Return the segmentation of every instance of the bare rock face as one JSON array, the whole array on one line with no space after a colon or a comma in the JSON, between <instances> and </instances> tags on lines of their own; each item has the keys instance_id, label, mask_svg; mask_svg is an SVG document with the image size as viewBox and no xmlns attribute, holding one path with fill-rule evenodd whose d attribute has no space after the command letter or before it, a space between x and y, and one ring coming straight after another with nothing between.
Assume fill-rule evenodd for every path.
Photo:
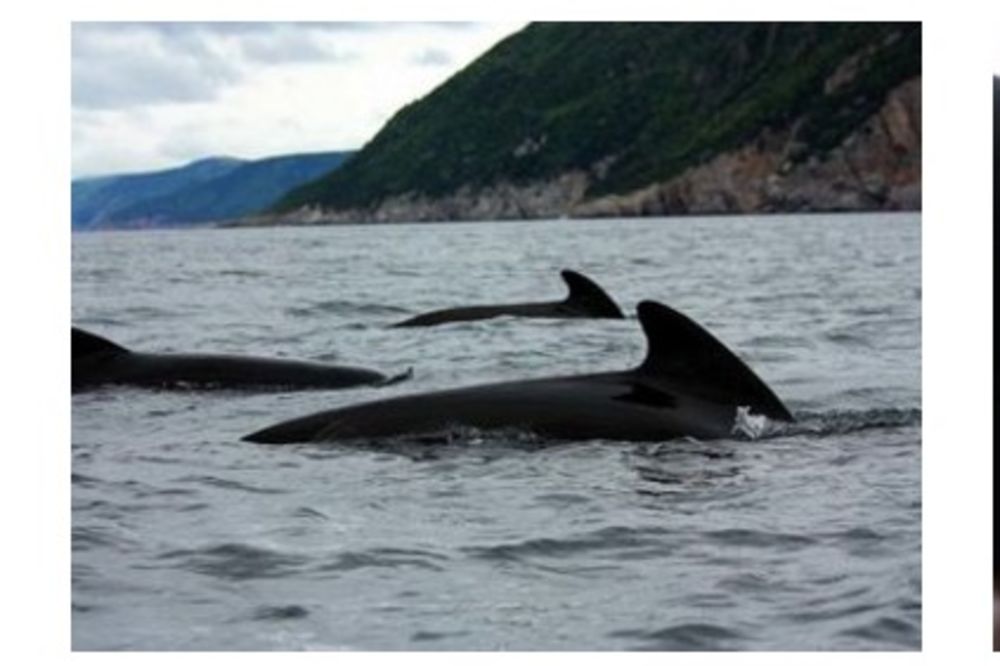
<instances>
[{"instance_id":1,"label":"bare rock face","mask_svg":"<svg viewBox=\"0 0 1000 666\"><path fill-rule=\"evenodd\" d=\"M542 218L558 217L564 214L577 202L583 198L588 182L586 175L581 172L569 172L551 181L519 186L508 183L501 183L478 190L465 187L450 195L435 199L410 194L384 200L369 215L372 221L483 220Z\"/></svg>"},{"instance_id":2,"label":"bare rock face","mask_svg":"<svg viewBox=\"0 0 1000 666\"><path fill-rule=\"evenodd\" d=\"M806 148L798 138L798 123L780 130L766 129L744 147L721 154L670 179L626 193L587 198L588 189L611 158L607 158L590 170L568 172L550 180L522 186L504 182L480 189L465 187L447 196L435 198L409 193L383 200L372 208L340 210L304 209L259 223L327 224L331 223L454 220L487 220L574 217L608 217L813 211L919 210L921 205L921 79L917 76L891 91L881 109L834 149L821 156L797 158ZM835 88L844 84L853 74L850 61L826 83Z\"/></svg>"},{"instance_id":3,"label":"bare rock face","mask_svg":"<svg viewBox=\"0 0 1000 666\"><path fill-rule=\"evenodd\" d=\"M564 216L583 199L589 180L584 172L575 171L563 174L553 180L523 185L501 183L477 190L466 186L449 195L434 199L412 193L388 198L369 209L320 210L313 208L304 208L260 223L330 224L356 222L410 222L464 220L495 220L553 218Z\"/></svg>"},{"instance_id":4,"label":"bare rock face","mask_svg":"<svg viewBox=\"0 0 1000 666\"><path fill-rule=\"evenodd\" d=\"M571 215L580 217L811 211L918 210L921 202L920 78L915 78L892 91L881 109L837 147L821 158L812 157L800 163L791 159L801 148L796 139L796 125L776 133L766 130L752 142L735 151L724 153L665 182L652 185L624 195L613 195L582 202L574 207Z\"/></svg>"}]
</instances>

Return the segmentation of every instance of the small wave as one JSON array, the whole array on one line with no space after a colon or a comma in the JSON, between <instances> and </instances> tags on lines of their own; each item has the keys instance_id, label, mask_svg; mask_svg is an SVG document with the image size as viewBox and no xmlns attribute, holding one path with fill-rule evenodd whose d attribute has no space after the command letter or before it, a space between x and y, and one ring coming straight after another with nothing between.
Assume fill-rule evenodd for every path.
<instances>
[{"instance_id":1,"label":"small wave","mask_svg":"<svg viewBox=\"0 0 1000 666\"><path fill-rule=\"evenodd\" d=\"M557 493L547 493L535 496L534 499L538 504L563 508L576 505L588 504L594 501L592 497L586 495L570 493Z\"/></svg>"},{"instance_id":2,"label":"small wave","mask_svg":"<svg viewBox=\"0 0 1000 666\"><path fill-rule=\"evenodd\" d=\"M195 483L228 490L235 490L259 494L288 494L290 491L286 489L269 488L254 486L229 479L225 479L209 475L189 475L175 479L178 482Z\"/></svg>"},{"instance_id":3,"label":"small wave","mask_svg":"<svg viewBox=\"0 0 1000 666\"><path fill-rule=\"evenodd\" d=\"M887 645L895 645L902 649L919 649L921 641L919 624L895 617L881 617L873 621L850 629L840 631L839 635L847 637L857 638L870 643L872 649L885 650Z\"/></svg>"},{"instance_id":4,"label":"small wave","mask_svg":"<svg viewBox=\"0 0 1000 666\"><path fill-rule=\"evenodd\" d=\"M196 491L188 489L178 488L163 488L132 479L123 481L113 482L110 486L127 492L132 498L141 499L155 498L163 496L186 496L195 495Z\"/></svg>"},{"instance_id":5,"label":"small wave","mask_svg":"<svg viewBox=\"0 0 1000 666\"><path fill-rule=\"evenodd\" d=\"M109 280L113 280L119 276L123 271L117 267L105 267L107 266L88 268L83 268L77 269L74 265L74 271L78 274L73 278L82 281L91 280L98 282Z\"/></svg>"},{"instance_id":6,"label":"small wave","mask_svg":"<svg viewBox=\"0 0 1000 666\"><path fill-rule=\"evenodd\" d=\"M691 438L685 438L663 443L637 443L632 451L633 456L659 461L672 460L678 458L700 457L712 460L727 459L733 458L735 454L732 444L724 441L702 441Z\"/></svg>"},{"instance_id":7,"label":"small wave","mask_svg":"<svg viewBox=\"0 0 1000 666\"><path fill-rule=\"evenodd\" d=\"M459 637L468 635L468 631L445 632L421 630L413 633L409 639L413 642L429 642L454 637Z\"/></svg>"},{"instance_id":8,"label":"small wave","mask_svg":"<svg viewBox=\"0 0 1000 666\"><path fill-rule=\"evenodd\" d=\"M837 532L819 535L834 542L850 556L856 558L864 558L875 559L885 556L892 550L891 535L886 535L866 527L856 527Z\"/></svg>"},{"instance_id":9,"label":"small wave","mask_svg":"<svg viewBox=\"0 0 1000 666\"><path fill-rule=\"evenodd\" d=\"M820 299L821 293L814 291L809 291L787 292L776 291L772 293L759 294L747 296L745 300L750 303L759 304L782 303L787 303L793 300L811 301Z\"/></svg>"},{"instance_id":10,"label":"small wave","mask_svg":"<svg viewBox=\"0 0 1000 666\"><path fill-rule=\"evenodd\" d=\"M95 549L104 550L110 548L121 550L126 550L136 547L138 544L136 540L127 536L121 529L114 529L109 527L91 526L73 527L71 534L71 548L73 552Z\"/></svg>"},{"instance_id":11,"label":"small wave","mask_svg":"<svg viewBox=\"0 0 1000 666\"><path fill-rule=\"evenodd\" d=\"M741 474L741 468L733 466L728 466L719 469L703 467L684 469L671 469L661 464L646 465L640 464L634 464L633 469L641 480L655 485L648 487L641 487L636 489L637 494L656 497L666 496L685 491L695 486L716 487L720 482L731 481L738 478Z\"/></svg>"},{"instance_id":12,"label":"small wave","mask_svg":"<svg viewBox=\"0 0 1000 666\"><path fill-rule=\"evenodd\" d=\"M128 321L145 321L177 318L181 314L175 310L168 309L149 306L130 306L121 309L122 319Z\"/></svg>"},{"instance_id":13,"label":"small wave","mask_svg":"<svg viewBox=\"0 0 1000 666\"><path fill-rule=\"evenodd\" d=\"M664 528L653 527L637 528L617 526L602 529L580 535L561 538L538 538L490 546L468 547L461 549L474 558L495 561L517 561L534 557L557 557L561 558L571 555L596 551L637 551L647 554L651 550L661 556L667 548L661 537L672 532Z\"/></svg>"},{"instance_id":14,"label":"small wave","mask_svg":"<svg viewBox=\"0 0 1000 666\"><path fill-rule=\"evenodd\" d=\"M73 317L73 324L86 328L92 327L98 329L111 329L119 327L128 327L130 323L120 318L105 316L92 316L90 317Z\"/></svg>"},{"instance_id":15,"label":"small wave","mask_svg":"<svg viewBox=\"0 0 1000 666\"><path fill-rule=\"evenodd\" d=\"M308 507L300 507L292 512L290 516L297 518L303 518L321 521L327 521L331 518L326 514L318 510Z\"/></svg>"},{"instance_id":16,"label":"small wave","mask_svg":"<svg viewBox=\"0 0 1000 666\"><path fill-rule=\"evenodd\" d=\"M707 623L684 623L654 631L632 630L622 630L611 632L608 636L616 638L632 638L641 641L637 649L661 651L703 650L728 650L737 649L739 641L745 640L745 636L739 632L719 625Z\"/></svg>"},{"instance_id":17,"label":"small wave","mask_svg":"<svg viewBox=\"0 0 1000 666\"><path fill-rule=\"evenodd\" d=\"M883 541L886 537L878 532L869 528L863 527L857 527L827 535L834 538L841 539L848 541Z\"/></svg>"},{"instance_id":18,"label":"small wave","mask_svg":"<svg viewBox=\"0 0 1000 666\"><path fill-rule=\"evenodd\" d=\"M783 436L788 435L803 435L824 436L839 435L873 429L891 429L917 427L921 426L922 414L921 409L891 409L849 410L836 410L825 412L802 412L796 414L797 422L788 424L778 424L775 434Z\"/></svg>"},{"instance_id":19,"label":"small wave","mask_svg":"<svg viewBox=\"0 0 1000 666\"><path fill-rule=\"evenodd\" d=\"M81 488L93 488L103 483L100 479L79 473L73 472L71 475L71 485Z\"/></svg>"},{"instance_id":20,"label":"small wave","mask_svg":"<svg viewBox=\"0 0 1000 666\"><path fill-rule=\"evenodd\" d=\"M764 335L751 338L744 343L745 348L750 350L765 349L777 349L781 350L794 349L815 349L816 345L813 341L805 337L774 334L775 335Z\"/></svg>"},{"instance_id":21,"label":"small wave","mask_svg":"<svg viewBox=\"0 0 1000 666\"><path fill-rule=\"evenodd\" d=\"M893 305L858 305L860 306L851 307L844 309L842 314L860 317L871 317L883 315L890 315L894 313L897 306Z\"/></svg>"},{"instance_id":22,"label":"small wave","mask_svg":"<svg viewBox=\"0 0 1000 666\"><path fill-rule=\"evenodd\" d=\"M826 333L821 337L827 341L845 347L853 349L858 347L867 349L875 347L872 342L865 334L844 330L839 330Z\"/></svg>"},{"instance_id":23,"label":"small wave","mask_svg":"<svg viewBox=\"0 0 1000 666\"><path fill-rule=\"evenodd\" d=\"M718 488L720 484L731 484L739 480L743 468L730 462L736 458L736 450L732 441L717 441L703 442L691 439L683 439L665 443L643 443L626 450L625 456L630 467L644 484L636 488L637 494L653 497L674 496L685 493L694 488Z\"/></svg>"},{"instance_id":24,"label":"small wave","mask_svg":"<svg viewBox=\"0 0 1000 666\"><path fill-rule=\"evenodd\" d=\"M171 464L169 465L183 464L188 462L185 458L166 456L154 454L142 454L134 456L134 460L138 462L145 462L159 464Z\"/></svg>"},{"instance_id":25,"label":"small wave","mask_svg":"<svg viewBox=\"0 0 1000 666\"><path fill-rule=\"evenodd\" d=\"M112 547L117 545L117 539L106 531L100 528L92 527L73 528L71 535L71 547L73 551L84 551L93 548Z\"/></svg>"},{"instance_id":26,"label":"small wave","mask_svg":"<svg viewBox=\"0 0 1000 666\"><path fill-rule=\"evenodd\" d=\"M286 313L294 317L308 317L332 315L356 316L361 315L404 315L409 311L400 307L380 304L345 300L329 300L315 303L302 307L290 307L285 309Z\"/></svg>"},{"instance_id":27,"label":"small wave","mask_svg":"<svg viewBox=\"0 0 1000 666\"><path fill-rule=\"evenodd\" d=\"M797 549L811 545L815 543L815 539L800 535L735 528L709 531L702 534L708 539L729 546L768 548L780 548L785 551Z\"/></svg>"},{"instance_id":28,"label":"small wave","mask_svg":"<svg viewBox=\"0 0 1000 666\"><path fill-rule=\"evenodd\" d=\"M771 595L781 592L789 593L795 595L801 592L801 587L779 576L762 572L746 571L723 577L716 586L740 599L750 596ZM830 584L841 581L844 576L828 577L826 584ZM740 567L739 563L734 563L732 570L738 571ZM812 581L818 584L818 581Z\"/></svg>"},{"instance_id":29,"label":"small wave","mask_svg":"<svg viewBox=\"0 0 1000 666\"><path fill-rule=\"evenodd\" d=\"M252 619L259 621L279 621L299 619L309 616L309 611L302 606L294 604L289 605L279 606L264 605L255 609L252 615Z\"/></svg>"},{"instance_id":30,"label":"small wave","mask_svg":"<svg viewBox=\"0 0 1000 666\"><path fill-rule=\"evenodd\" d=\"M451 455L460 455L471 452L491 459L506 452L523 451L533 451L543 448L550 448L565 444L563 441L546 439L528 431L510 428L486 430L462 426L455 426L435 432L416 434L407 434L382 438L344 440L338 442L338 446L359 450L403 456L415 462L437 461ZM323 459L331 449L329 443L318 442L300 445L306 456Z\"/></svg>"},{"instance_id":31,"label":"small wave","mask_svg":"<svg viewBox=\"0 0 1000 666\"><path fill-rule=\"evenodd\" d=\"M304 556L288 554L270 549L235 543L228 543L205 548L173 550L161 555L156 559L175 563L178 568L230 581L239 581L255 579L284 577L301 571L308 561Z\"/></svg>"},{"instance_id":32,"label":"small wave","mask_svg":"<svg viewBox=\"0 0 1000 666\"><path fill-rule=\"evenodd\" d=\"M260 277L264 277L268 275L268 273L264 271L249 269L224 269L217 272L218 276L229 277L249 277L253 278Z\"/></svg>"},{"instance_id":33,"label":"small wave","mask_svg":"<svg viewBox=\"0 0 1000 666\"><path fill-rule=\"evenodd\" d=\"M783 617L789 621L798 624L805 624L817 622L825 622L831 620L843 618L865 613L879 609L882 605L870 603L863 603L845 607L840 607L814 611L797 610L796 612L787 614ZM853 598L861 593L856 593L851 595Z\"/></svg>"},{"instance_id":34,"label":"small wave","mask_svg":"<svg viewBox=\"0 0 1000 666\"><path fill-rule=\"evenodd\" d=\"M375 548L362 551L351 551L338 554L333 560L320 565L315 569L321 572L343 572L375 567L386 568L398 568L411 567L440 572L444 569L439 562L448 560L446 556L426 551L411 549L387 548Z\"/></svg>"}]
</instances>

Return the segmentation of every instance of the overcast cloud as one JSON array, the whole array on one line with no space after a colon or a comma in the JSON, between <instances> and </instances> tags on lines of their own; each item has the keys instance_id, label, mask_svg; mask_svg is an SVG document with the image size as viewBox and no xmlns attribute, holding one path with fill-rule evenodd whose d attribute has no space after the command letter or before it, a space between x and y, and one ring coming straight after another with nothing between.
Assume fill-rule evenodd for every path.
<instances>
[{"instance_id":1,"label":"overcast cloud","mask_svg":"<svg viewBox=\"0 0 1000 666\"><path fill-rule=\"evenodd\" d=\"M399 107L427 93L522 24L443 23L74 23L72 31L72 164L74 177L165 168L207 156L222 155L250 158L289 153L361 148Z\"/></svg>"}]
</instances>

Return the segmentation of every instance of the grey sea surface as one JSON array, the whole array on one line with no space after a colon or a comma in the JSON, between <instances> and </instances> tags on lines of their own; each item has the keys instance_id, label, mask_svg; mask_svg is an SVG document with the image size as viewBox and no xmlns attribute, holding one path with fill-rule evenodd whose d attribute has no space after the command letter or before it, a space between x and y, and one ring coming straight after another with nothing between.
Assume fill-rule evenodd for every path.
<instances>
[{"instance_id":1,"label":"grey sea surface","mask_svg":"<svg viewBox=\"0 0 1000 666\"><path fill-rule=\"evenodd\" d=\"M414 368L413 379L390 387L297 392L161 391L115 387L72 395L72 642L74 650L915 650L921 646L921 218L915 214L847 214L126 232L75 234L72 241L73 324L142 351L218 352L303 358L370 367L391 374ZM642 299L659 300L695 318L743 358L787 403L798 423L724 441L680 440L637 444L609 441L547 442L523 433L457 432L448 444L398 441L358 446L312 444L273 446L244 443L241 436L281 420L365 400L502 380L623 369L639 364L646 352L634 305ZM557 271L580 270L602 285L629 315L623 322L503 318L426 328L394 329L388 325L423 311L454 305L558 299L566 292Z\"/></svg>"}]
</instances>

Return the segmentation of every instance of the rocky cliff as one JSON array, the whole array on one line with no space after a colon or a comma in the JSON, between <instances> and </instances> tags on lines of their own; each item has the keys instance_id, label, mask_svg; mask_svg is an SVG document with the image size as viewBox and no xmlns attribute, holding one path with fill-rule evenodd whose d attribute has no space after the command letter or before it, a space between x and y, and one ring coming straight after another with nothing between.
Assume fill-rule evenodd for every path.
<instances>
[{"instance_id":1,"label":"rocky cliff","mask_svg":"<svg viewBox=\"0 0 1000 666\"><path fill-rule=\"evenodd\" d=\"M840 144L823 156L812 156L800 163L792 158L802 145L797 141L796 124L775 133L765 129L754 140L734 151L726 152L667 181L649 186L624 195L612 195L589 201L576 201L567 214L579 217L815 211L919 210L921 202L921 82L917 77L893 90L880 110Z\"/></svg>"}]
</instances>

